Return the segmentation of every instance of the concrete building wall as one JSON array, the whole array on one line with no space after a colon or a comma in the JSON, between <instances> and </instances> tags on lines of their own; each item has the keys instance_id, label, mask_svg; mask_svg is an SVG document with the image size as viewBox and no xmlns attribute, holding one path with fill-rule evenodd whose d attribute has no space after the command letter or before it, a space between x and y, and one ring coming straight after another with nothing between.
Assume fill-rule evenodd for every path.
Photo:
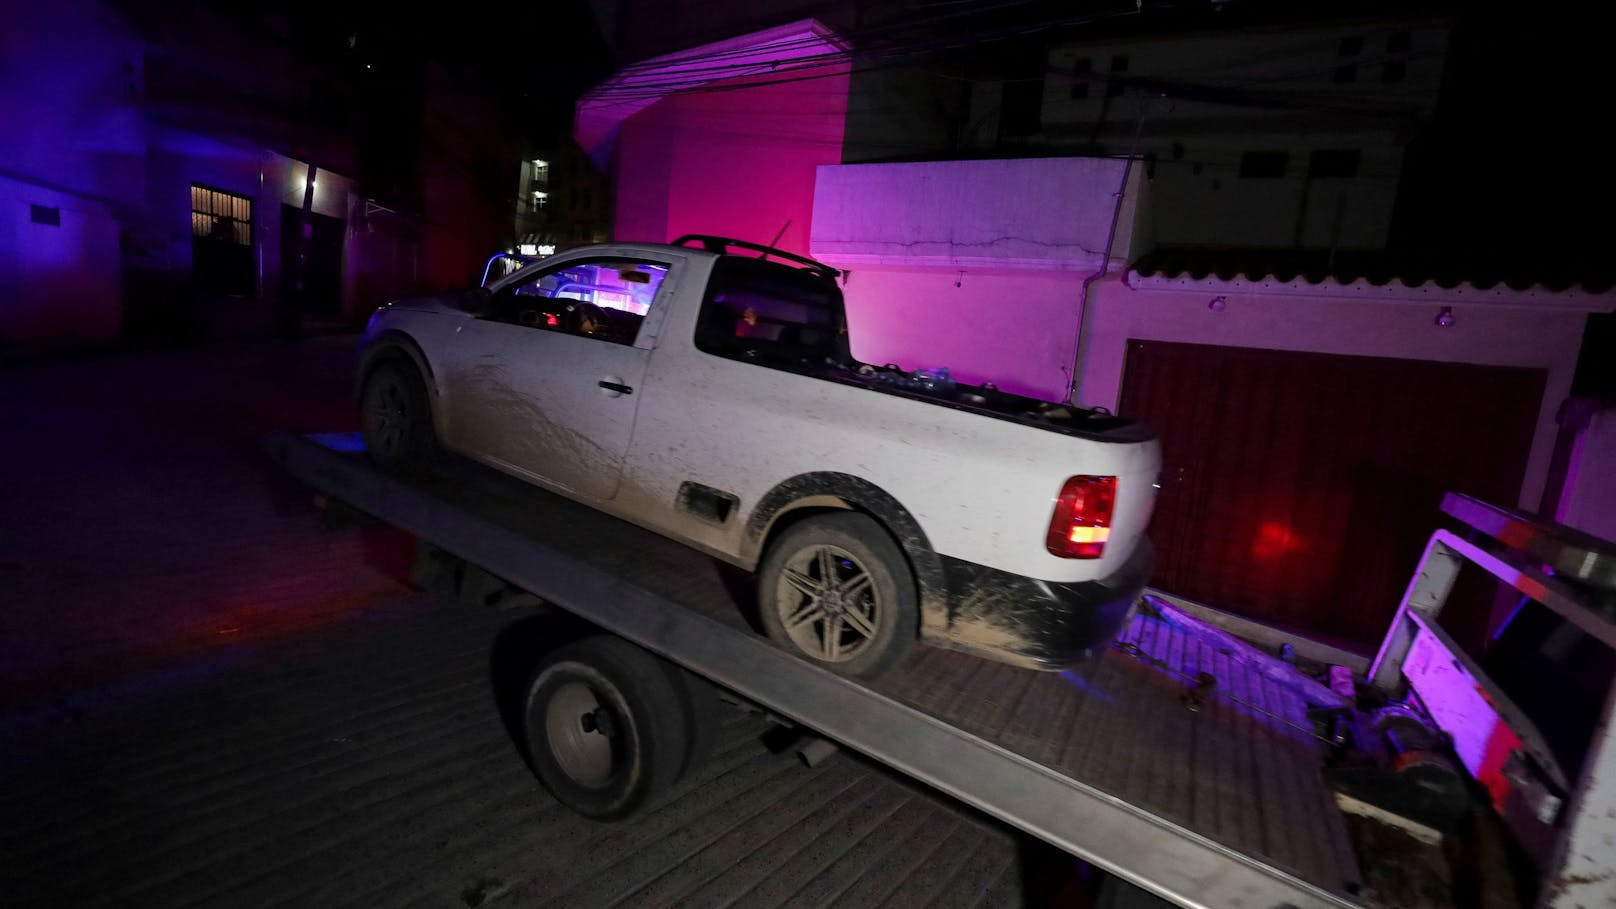
<instances>
[{"instance_id":1,"label":"concrete building wall","mask_svg":"<svg viewBox=\"0 0 1616 909\"><path fill-rule=\"evenodd\" d=\"M1044 134L1054 138L1086 138L1097 124L1116 124L1114 135L1131 136L1142 90L1129 80L1151 80L1222 91L1200 97L1188 93L1150 111L1150 135L1172 133L1234 139L1237 125L1260 132L1290 129L1301 116L1314 121L1336 110L1362 110L1365 130L1390 131L1374 114L1423 111L1433 104L1443 71L1448 29L1442 22L1343 22L1326 26L1142 38L1066 45L1050 50L1041 117ZM1126 89L1109 89L1113 77Z\"/></svg>"},{"instance_id":2,"label":"concrete building wall","mask_svg":"<svg viewBox=\"0 0 1616 909\"><path fill-rule=\"evenodd\" d=\"M816 187L812 256L847 271L844 287L853 355L868 363L895 363L909 369L947 366L955 378L972 383L991 382L1008 391L1050 401L1066 401L1071 389L1085 282L1103 268L1108 241L1120 252L1130 246L1134 192L1122 215L1123 229L1113 238L1110 227L1126 165L1122 161L1091 158L1051 158L821 166Z\"/></svg>"},{"instance_id":3,"label":"concrete building wall","mask_svg":"<svg viewBox=\"0 0 1616 909\"><path fill-rule=\"evenodd\" d=\"M1160 245L1294 249L1379 250L1386 246L1406 145L1434 105L1443 70L1448 30L1443 22L1393 21L1242 33L1218 33L1068 45L1049 50L1036 131L1013 139L1025 150L1117 155L1138 149L1153 182L1156 240ZM991 121L1015 83L975 93L969 123ZM1241 171L1246 153L1282 153L1286 159L1276 176ZM1350 175L1340 175L1341 155L1357 156Z\"/></svg>"},{"instance_id":4,"label":"concrete building wall","mask_svg":"<svg viewBox=\"0 0 1616 909\"><path fill-rule=\"evenodd\" d=\"M141 98L142 48L139 38L119 17L94 0L64 0L55 3L7 4L4 28L0 28L0 128L0 175L113 204L139 204L145 142Z\"/></svg>"},{"instance_id":5,"label":"concrete building wall","mask_svg":"<svg viewBox=\"0 0 1616 909\"><path fill-rule=\"evenodd\" d=\"M230 335L268 332L273 325L274 307L282 292L282 236L283 206L302 208L308 164L243 144L228 143L170 127L154 126L145 183L146 199L141 219L147 231L161 237L168 269L183 275L192 271L191 185L203 185L252 199L252 233L255 293L245 298L200 295L195 301L195 315L215 333ZM311 211L344 221L344 242L339 312L350 317L358 314L356 291L360 266L352 207L361 205L353 179L340 174L316 170Z\"/></svg>"},{"instance_id":6,"label":"concrete building wall","mask_svg":"<svg viewBox=\"0 0 1616 909\"><path fill-rule=\"evenodd\" d=\"M104 341L116 335L122 323L122 299L118 216L141 203L145 142L139 94L142 59L139 39L119 18L95 2L65 0L59 3L8 6L5 28L0 28L0 166L0 342L74 343Z\"/></svg>"},{"instance_id":7,"label":"concrete building wall","mask_svg":"<svg viewBox=\"0 0 1616 909\"><path fill-rule=\"evenodd\" d=\"M1470 303L1461 293L1413 289L1398 298L1372 289L1288 287L1243 289L1220 281L1186 282L1170 287L1142 287L1137 277L1111 276L1093 286L1077 399L1080 404L1115 409L1120 397L1129 340L1133 339L1537 368L1546 371L1546 384L1519 504L1534 509L1541 497L1557 432L1556 410L1569 393L1587 309L1558 302L1552 294L1539 297L1504 290L1502 299L1471 291ZM1434 323L1440 305L1452 305L1453 323L1445 328ZM1210 307L1212 297L1223 297L1221 311Z\"/></svg>"},{"instance_id":8,"label":"concrete building wall","mask_svg":"<svg viewBox=\"0 0 1616 909\"><path fill-rule=\"evenodd\" d=\"M1118 191L1126 167L1123 161L1094 158L1026 159L847 165L820 168L815 199L813 251L833 264L930 264L940 266L1026 266L1085 271L1098 269L1105 256Z\"/></svg>"},{"instance_id":9,"label":"concrete building wall","mask_svg":"<svg viewBox=\"0 0 1616 909\"><path fill-rule=\"evenodd\" d=\"M1590 415L1585 425L1577 431L1557 509L1553 519L1608 541L1616 542L1616 407L1609 407Z\"/></svg>"},{"instance_id":10,"label":"concrete building wall","mask_svg":"<svg viewBox=\"0 0 1616 909\"><path fill-rule=\"evenodd\" d=\"M1245 248L1249 249L1380 250L1386 245L1403 159L1402 147L1361 136L1311 134L1304 140L1294 136L1251 134L1237 142L1204 143L1197 153L1213 160L1199 170L1159 159L1153 168L1152 191L1158 203L1154 211L1154 241L1163 246ZM1309 177L1312 151L1353 151L1359 155L1358 177ZM1276 150L1288 154L1284 176L1269 178L1240 177L1240 160L1244 150Z\"/></svg>"},{"instance_id":11,"label":"concrete building wall","mask_svg":"<svg viewBox=\"0 0 1616 909\"><path fill-rule=\"evenodd\" d=\"M118 335L122 320L118 225L104 204L70 193L52 191L33 184L0 177L0 344L26 342L51 344L106 341Z\"/></svg>"},{"instance_id":12,"label":"concrete building wall","mask_svg":"<svg viewBox=\"0 0 1616 909\"><path fill-rule=\"evenodd\" d=\"M1077 272L1031 269L972 269L953 271L944 268L875 266L855 268L844 287L852 352L859 361L878 364L894 363L908 370L946 366L955 380L975 384L991 382L1006 391L1049 401L1064 401L1070 391L1085 274Z\"/></svg>"}]
</instances>

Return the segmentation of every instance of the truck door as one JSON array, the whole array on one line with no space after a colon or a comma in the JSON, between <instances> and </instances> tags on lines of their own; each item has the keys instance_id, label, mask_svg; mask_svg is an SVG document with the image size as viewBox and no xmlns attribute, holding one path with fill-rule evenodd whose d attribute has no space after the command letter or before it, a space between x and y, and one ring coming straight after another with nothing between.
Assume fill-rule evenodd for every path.
<instances>
[{"instance_id":1,"label":"truck door","mask_svg":"<svg viewBox=\"0 0 1616 909\"><path fill-rule=\"evenodd\" d=\"M654 330L673 284L668 279L673 262L601 254L544 266L495 291L484 314L467 322L454 339L454 367L444 379L449 388L449 431L453 446L480 459L591 499L609 499L616 494L641 394L637 394L651 354Z\"/></svg>"}]
</instances>

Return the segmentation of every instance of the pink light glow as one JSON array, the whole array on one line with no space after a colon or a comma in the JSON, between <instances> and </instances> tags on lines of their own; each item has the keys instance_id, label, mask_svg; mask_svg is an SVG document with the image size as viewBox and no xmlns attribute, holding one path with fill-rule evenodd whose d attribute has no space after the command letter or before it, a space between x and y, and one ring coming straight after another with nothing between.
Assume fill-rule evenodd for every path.
<instances>
[{"instance_id":1,"label":"pink light glow","mask_svg":"<svg viewBox=\"0 0 1616 909\"><path fill-rule=\"evenodd\" d=\"M666 241L687 233L720 235L767 243L779 235L775 245L791 252L808 253L817 166L839 161L847 101L848 74L845 65L833 77L668 97L630 117L622 126L615 151L616 239ZM731 80L730 85L745 85L745 80Z\"/></svg>"}]
</instances>

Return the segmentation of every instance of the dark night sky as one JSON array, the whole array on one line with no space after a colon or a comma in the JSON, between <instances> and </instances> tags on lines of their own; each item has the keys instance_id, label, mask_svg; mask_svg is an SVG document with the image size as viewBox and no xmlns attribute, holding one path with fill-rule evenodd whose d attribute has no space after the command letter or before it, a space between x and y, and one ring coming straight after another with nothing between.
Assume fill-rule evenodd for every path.
<instances>
[{"instance_id":1,"label":"dark night sky","mask_svg":"<svg viewBox=\"0 0 1616 909\"><path fill-rule=\"evenodd\" d=\"M1526 23L1518 6L1507 10L1482 8L1462 14L1453 37L1444 89L1433 122L1412 152L1404 181L1405 214L1395 239L1407 247L1426 246L1441 257L1479 272L1563 283L1578 280L1609 286L1616 278L1616 220L1611 217L1616 198L1616 177L1608 163L1612 78L1604 35L1585 11L1546 16L1536 11Z\"/></svg>"},{"instance_id":2,"label":"dark night sky","mask_svg":"<svg viewBox=\"0 0 1616 909\"><path fill-rule=\"evenodd\" d=\"M1442 95L1433 120L1412 145L1393 234L1392 256L1407 269L1485 280L1608 285L1616 281L1616 220L1608 216L1616 197L1616 177L1603 159L1612 81L1593 12L1533 10L1528 21L1520 5L1458 5ZM333 52L400 62L430 56L477 74L484 87L517 114L508 125L524 138L544 139L569 127L572 101L617 66L584 0L532 4L474 0L411 15L396 7L352 6L334 15L326 4L300 3L306 34ZM1221 24L1294 18L1299 7L1270 0L1231 0L1216 13L1209 2L1146 4L1153 23ZM1048 15L1056 8L1038 2L1010 4L981 0L987 13L953 18L943 28L967 34L995 23ZM1308 13L1355 11L1371 17L1376 10L1411 8L1369 1L1319 4ZM678 16L678 2L658 9L663 16ZM1034 41L1083 34L1075 29ZM1071 16L1075 6L1059 4L1060 15ZM1441 11L1443 4L1419 3L1420 8ZM356 34L357 46L350 52L345 42ZM1111 9L1115 2L1084 6Z\"/></svg>"}]
</instances>

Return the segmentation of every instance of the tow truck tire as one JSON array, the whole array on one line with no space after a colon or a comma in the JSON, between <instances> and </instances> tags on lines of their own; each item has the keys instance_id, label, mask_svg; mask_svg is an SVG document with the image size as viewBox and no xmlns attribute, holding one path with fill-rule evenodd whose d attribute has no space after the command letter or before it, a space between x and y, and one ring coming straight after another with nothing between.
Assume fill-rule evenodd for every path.
<instances>
[{"instance_id":1,"label":"tow truck tire","mask_svg":"<svg viewBox=\"0 0 1616 909\"><path fill-rule=\"evenodd\" d=\"M425 383L416 368L399 362L384 362L373 369L366 378L361 392L361 421L363 441L370 458L385 469L407 474L425 473L436 460L439 450L432 421L430 400Z\"/></svg>"},{"instance_id":2,"label":"tow truck tire","mask_svg":"<svg viewBox=\"0 0 1616 909\"><path fill-rule=\"evenodd\" d=\"M680 778L692 773L705 763L715 747L721 718L721 705L718 689L704 679L664 659L663 664L683 698L687 745L685 758L679 773Z\"/></svg>"},{"instance_id":3,"label":"tow truck tire","mask_svg":"<svg viewBox=\"0 0 1616 909\"><path fill-rule=\"evenodd\" d=\"M543 785L563 804L585 816L601 820L619 820L652 803L676 781L691 757L687 720L688 702L683 686L671 684L669 664L626 641L612 636L594 636L569 644L548 655L535 670L528 687L523 716L524 733L531 765Z\"/></svg>"},{"instance_id":4,"label":"tow truck tire","mask_svg":"<svg viewBox=\"0 0 1616 909\"><path fill-rule=\"evenodd\" d=\"M892 667L908 650L918 634L918 599L909 563L896 542L876 520L861 513L851 512L814 516L790 527L770 545L759 570L759 609L764 631L777 644L841 675L871 679Z\"/></svg>"}]
</instances>

